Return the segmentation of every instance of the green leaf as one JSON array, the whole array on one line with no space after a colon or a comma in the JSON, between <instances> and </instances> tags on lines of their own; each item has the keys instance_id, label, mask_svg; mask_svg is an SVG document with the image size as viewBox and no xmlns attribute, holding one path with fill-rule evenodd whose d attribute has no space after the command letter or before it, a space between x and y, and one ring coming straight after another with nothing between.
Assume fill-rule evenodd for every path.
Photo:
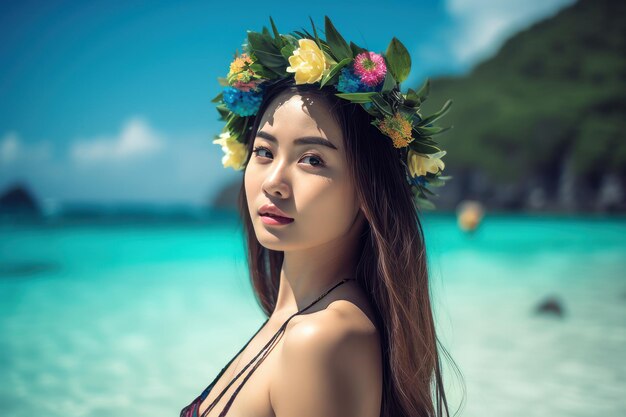
<instances>
[{"instance_id":1,"label":"green leaf","mask_svg":"<svg viewBox=\"0 0 626 417\"><path fill-rule=\"evenodd\" d=\"M346 58L341 61L331 68L331 69L328 73L322 80L320 84L320 88L321 88L325 85L337 74L338 74L341 69L352 61L352 59L350 58Z\"/></svg>"},{"instance_id":2,"label":"green leaf","mask_svg":"<svg viewBox=\"0 0 626 417\"><path fill-rule=\"evenodd\" d=\"M280 51L283 57L288 60L293 54L293 53L296 48L291 44L288 44L284 46Z\"/></svg>"},{"instance_id":3,"label":"green leaf","mask_svg":"<svg viewBox=\"0 0 626 417\"><path fill-rule=\"evenodd\" d=\"M330 47L332 53L339 62L347 58L353 58L352 50L343 37L338 32L328 16L325 16L325 29L326 41Z\"/></svg>"},{"instance_id":4,"label":"green leaf","mask_svg":"<svg viewBox=\"0 0 626 417\"><path fill-rule=\"evenodd\" d=\"M432 196L438 196L438 194L436 194L430 190L426 187L422 187L422 191L426 194L428 194Z\"/></svg>"},{"instance_id":5,"label":"green leaf","mask_svg":"<svg viewBox=\"0 0 626 417\"><path fill-rule=\"evenodd\" d=\"M270 37L252 31L248 33L248 42L259 62L268 69L274 71L280 75L283 74L287 64L284 58L276 46L272 42Z\"/></svg>"},{"instance_id":6,"label":"green leaf","mask_svg":"<svg viewBox=\"0 0 626 417\"><path fill-rule=\"evenodd\" d=\"M432 145L436 147L438 144L438 143L428 136L420 136L419 140L422 141L427 144Z\"/></svg>"},{"instance_id":7,"label":"green leaf","mask_svg":"<svg viewBox=\"0 0 626 417\"><path fill-rule=\"evenodd\" d=\"M428 199L417 197L416 200L417 203L420 208L428 210L433 210L436 208L434 204L430 201Z\"/></svg>"},{"instance_id":8,"label":"green leaf","mask_svg":"<svg viewBox=\"0 0 626 417\"><path fill-rule=\"evenodd\" d=\"M311 22L314 35L313 37L319 48L322 49L322 45L317 33L313 20L310 15L309 17ZM309 33L305 31L305 33L306 33L308 34ZM310 34L309 35L310 37Z\"/></svg>"},{"instance_id":9,"label":"green leaf","mask_svg":"<svg viewBox=\"0 0 626 417\"><path fill-rule=\"evenodd\" d=\"M415 93L416 98L420 104L424 102L426 99L430 91L430 79L427 78L421 88L416 92Z\"/></svg>"},{"instance_id":10,"label":"green leaf","mask_svg":"<svg viewBox=\"0 0 626 417\"><path fill-rule=\"evenodd\" d=\"M237 123L237 119L240 117L232 112L228 117L225 127L227 129L230 131L238 131L235 127Z\"/></svg>"},{"instance_id":11,"label":"green leaf","mask_svg":"<svg viewBox=\"0 0 626 417\"><path fill-rule=\"evenodd\" d=\"M437 126L429 127L419 126L414 128L420 135L425 136L432 136L443 133L444 132L452 128L454 126L442 127Z\"/></svg>"},{"instance_id":12,"label":"green leaf","mask_svg":"<svg viewBox=\"0 0 626 417\"><path fill-rule=\"evenodd\" d=\"M266 68L258 62L253 63L248 67L258 75L264 78L272 79L278 76L276 73Z\"/></svg>"},{"instance_id":13,"label":"green leaf","mask_svg":"<svg viewBox=\"0 0 626 417\"><path fill-rule=\"evenodd\" d=\"M443 150L433 154L428 154L429 158L434 159L441 158L446 155L446 151L443 151Z\"/></svg>"},{"instance_id":14,"label":"green leaf","mask_svg":"<svg viewBox=\"0 0 626 417\"><path fill-rule=\"evenodd\" d=\"M218 112L220 116L219 120L221 120L226 121L228 116L230 112L230 110L225 107L217 106L216 107Z\"/></svg>"},{"instance_id":15,"label":"green leaf","mask_svg":"<svg viewBox=\"0 0 626 417\"><path fill-rule=\"evenodd\" d=\"M363 48L360 47L351 41L350 43L350 47L352 51L353 56L355 56L363 52L367 52L367 50Z\"/></svg>"},{"instance_id":16,"label":"green leaf","mask_svg":"<svg viewBox=\"0 0 626 417\"><path fill-rule=\"evenodd\" d=\"M303 39L307 38L307 36L304 32L300 31L293 31L293 33L295 33L298 37L299 35L299 39Z\"/></svg>"},{"instance_id":17,"label":"green leaf","mask_svg":"<svg viewBox=\"0 0 626 417\"><path fill-rule=\"evenodd\" d=\"M417 112L416 113L414 108L411 108L413 112L412 112L411 116L411 120L412 126L418 126L421 121L421 117L420 116Z\"/></svg>"},{"instance_id":18,"label":"green leaf","mask_svg":"<svg viewBox=\"0 0 626 417\"><path fill-rule=\"evenodd\" d=\"M298 45L298 39L297 37L292 35L293 34L283 34L285 35L281 35L287 42L297 47Z\"/></svg>"},{"instance_id":19,"label":"green leaf","mask_svg":"<svg viewBox=\"0 0 626 417\"><path fill-rule=\"evenodd\" d=\"M395 37L393 37L386 51L386 56L388 68L398 83L402 83L409 75L411 67L411 58L405 46Z\"/></svg>"},{"instance_id":20,"label":"green leaf","mask_svg":"<svg viewBox=\"0 0 626 417\"><path fill-rule=\"evenodd\" d=\"M431 154L442 151L441 150L441 149L436 146L425 143L417 139L416 139L409 143L409 147L413 150L419 153L424 154Z\"/></svg>"},{"instance_id":21,"label":"green leaf","mask_svg":"<svg viewBox=\"0 0 626 417\"><path fill-rule=\"evenodd\" d=\"M240 138L243 139L245 138L245 133L247 129L249 123L250 117L244 117L243 120L243 125L240 129L241 132L243 132Z\"/></svg>"},{"instance_id":22,"label":"green leaf","mask_svg":"<svg viewBox=\"0 0 626 417\"><path fill-rule=\"evenodd\" d=\"M420 102L419 96L417 94L414 89L408 88L407 94L406 95L405 102L408 101L414 102L417 104L421 103Z\"/></svg>"},{"instance_id":23,"label":"green leaf","mask_svg":"<svg viewBox=\"0 0 626 417\"><path fill-rule=\"evenodd\" d=\"M334 95L336 96L348 100L354 103L368 103L372 101L371 98L374 95L379 94L376 92L362 92L358 93L340 93Z\"/></svg>"},{"instance_id":24,"label":"green leaf","mask_svg":"<svg viewBox=\"0 0 626 417\"><path fill-rule=\"evenodd\" d=\"M283 48L288 45L292 47L292 51L299 47L298 39L294 36L291 34L287 34L285 35L281 35L284 40L284 43Z\"/></svg>"},{"instance_id":25,"label":"green leaf","mask_svg":"<svg viewBox=\"0 0 626 417\"><path fill-rule=\"evenodd\" d=\"M280 35L273 20L271 16L270 15L270 20L272 28L274 34L274 38L275 40L279 40L280 39Z\"/></svg>"},{"instance_id":26,"label":"green leaf","mask_svg":"<svg viewBox=\"0 0 626 417\"><path fill-rule=\"evenodd\" d=\"M371 100L376 107L382 112L390 116L393 116L393 111L391 107L387 102L382 96L380 93L377 93L371 96Z\"/></svg>"},{"instance_id":27,"label":"green leaf","mask_svg":"<svg viewBox=\"0 0 626 417\"><path fill-rule=\"evenodd\" d=\"M223 92L220 92L215 98L210 101L214 103L218 103L222 100L223 96Z\"/></svg>"},{"instance_id":28,"label":"green leaf","mask_svg":"<svg viewBox=\"0 0 626 417\"><path fill-rule=\"evenodd\" d=\"M396 84L396 81L390 71L387 71L385 77L381 91L382 92L387 92L392 90Z\"/></svg>"},{"instance_id":29,"label":"green leaf","mask_svg":"<svg viewBox=\"0 0 626 417\"><path fill-rule=\"evenodd\" d=\"M411 107L409 107L404 104L398 104L398 110L402 112L404 114L410 117L418 117L415 112L415 109Z\"/></svg>"},{"instance_id":30,"label":"green leaf","mask_svg":"<svg viewBox=\"0 0 626 417\"><path fill-rule=\"evenodd\" d=\"M425 118L424 118L420 124L420 126L425 126L434 122L446 114L450 107L452 103L452 100L447 100L441 109L437 112L432 115Z\"/></svg>"}]
</instances>

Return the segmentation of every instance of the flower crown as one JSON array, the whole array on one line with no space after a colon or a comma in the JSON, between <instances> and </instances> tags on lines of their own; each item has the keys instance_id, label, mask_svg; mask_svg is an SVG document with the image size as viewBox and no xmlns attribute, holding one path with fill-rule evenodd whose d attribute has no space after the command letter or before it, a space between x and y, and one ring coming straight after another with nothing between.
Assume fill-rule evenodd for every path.
<instances>
[{"instance_id":1,"label":"flower crown","mask_svg":"<svg viewBox=\"0 0 626 417\"><path fill-rule=\"evenodd\" d=\"M362 106L373 118L372 124L392 140L394 147L402 151L401 161L406 169L407 178L418 207L429 209L436 208L428 196L439 196L426 187L439 187L453 177L440 175L445 166L441 158L446 154L431 137L452 128L437 127L432 124L447 112L452 102L448 100L438 112L427 117L422 116L419 111L429 92L430 82L428 78L417 92L410 88L407 93L400 93L400 83L407 78L411 67L411 59L405 47L395 36L391 41L385 54L380 54L363 49L351 41L349 45L336 29L329 18L325 16L325 41L319 37L312 19L313 35L305 30L284 34L279 33L271 16L270 21L273 34L264 26L261 33L248 31L241 56L236 52L226 78L217 78L225 89L211 101L217 104L220 119L227 123L221 133L212 142L221 146L225 154L222 159L223 166L239 170L244 169L247 158L247 147L245 142L252 127L252 120L259 110L265 88L270 81L293 76L296 84L319 84L320 89L325 86L333 86L337 92L336 96Z\"/></svg>"}]
</instances>

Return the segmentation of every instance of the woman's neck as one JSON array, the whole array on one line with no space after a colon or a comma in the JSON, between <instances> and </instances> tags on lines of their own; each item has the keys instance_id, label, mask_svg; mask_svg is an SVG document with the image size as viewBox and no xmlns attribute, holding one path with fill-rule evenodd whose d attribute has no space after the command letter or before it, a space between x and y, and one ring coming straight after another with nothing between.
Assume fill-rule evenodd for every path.
<instances>
[{"instance_id":1,"label":"woman's neck","mask_svg":"<svg viewBox=\"0 0 626 417\"><path fill-rule=\"evenodd\" d=\"M355 278L356 266L360 255L357 251L359 235L362 229L363 224L362 219L355 222L346 235L325 244L304 250L292 251L285 251L281 269L277 301L272 317L284 317L295 313L315 300L326 290L343 279L350 278Z\"/></svg>"}]
</instances>

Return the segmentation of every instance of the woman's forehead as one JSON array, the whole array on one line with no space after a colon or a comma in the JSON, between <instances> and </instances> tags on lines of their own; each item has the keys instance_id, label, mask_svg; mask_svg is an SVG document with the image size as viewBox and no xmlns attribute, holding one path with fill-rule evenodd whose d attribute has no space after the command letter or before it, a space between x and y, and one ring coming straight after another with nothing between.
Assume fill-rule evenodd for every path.
<instances>
[{"instance_id":1,"label":"woman's forehead","mask_svg":"<svg viewBox=\"0 0 626 417\"><path fill-rule=\"evenodd\" d=\"M335 120L326 101L323 97L301 93L287 92L279 95L270 103L262 117L259 129L269 128L292 129L314 133L318 132L322 130L330 137L341 138L341 129Z\"/></svg>"},{"instance_id":2,"label":"woman's forehead","mask_svg":"<svg viewBox=\"0 0 626 417\"><path fill-rule=\"evenodd\" d=\"M324 98L311 94L287 91L277 96L270 104L266 112L277 112L281 111L285 113L289 112L291 116L294 113L302 113L307 116L313 118L325 113L329 115L330 110L327 102Z\"/></svg>"}]
</instances>

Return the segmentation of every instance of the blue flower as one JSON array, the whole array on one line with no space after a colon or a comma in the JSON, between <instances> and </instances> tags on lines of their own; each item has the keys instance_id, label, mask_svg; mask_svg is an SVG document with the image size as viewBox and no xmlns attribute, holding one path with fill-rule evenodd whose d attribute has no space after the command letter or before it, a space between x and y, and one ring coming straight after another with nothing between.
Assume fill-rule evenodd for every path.
<instances>
[{"instance_id":1,"label":"blue flower","mask_svg":"<svg viewBox=\"0 0 626 417\"><path fill-rule=\"evenodd\" d=\"M414 185L419 185L424 186L427 182L425 178L425 176L418 176L416 177L411 177L411 180Z\"/></svg>"},{"instance_id":2,"label":"blue flower","mask_svg":"<svg viewBox=\"0 0 626 417\"><path fill-rule=\"evenodd\" d=\"M368 92L381 91L382 87L382 82L375 86L369 86L365 84L361 81L359 76L354 73L352 66L341 68L339 79L336 87L339 92L345 93Z\"/></svg>"},{"instance_id":3,"label":"blue flower","mask_svg":"<svg viewBox=\"0 0 626 417\"><path fill-rule=\"evenodd\" d=\"M253 116L258 112L263 96L263 89L262 85L257 91L252 90L245 92L229 86L224 89L223 94L223 102L225 103L229 110L240 116Z\"/></svg>"}]
</instances>

